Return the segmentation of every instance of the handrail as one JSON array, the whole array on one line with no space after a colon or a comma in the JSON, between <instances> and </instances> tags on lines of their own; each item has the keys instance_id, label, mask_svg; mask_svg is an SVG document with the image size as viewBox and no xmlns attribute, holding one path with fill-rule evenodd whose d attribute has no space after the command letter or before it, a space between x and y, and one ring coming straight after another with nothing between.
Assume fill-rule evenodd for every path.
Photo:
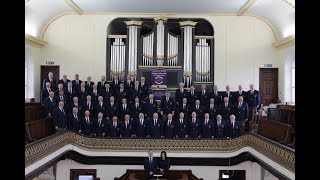
<instances>
[{"instance_id":1,"label":"handrail","mask_svg":"<svg viewBox=\"0 0 320 180\"><path fill-rule=\"evenodd\" d=\"M252 148L292 172L295 172L295 150L261 136L257 134L249 133L244 134L239 137L229 140L231 139L135 139L113 138L95 138L83 136L71 131L58 133L35 142L33 142L25 146L25 168L67 145L71 145L84 150L93 152L120 151L147 151L150 149L159 149L167 151L180 152L217 152L226 153L234 152L246 147Z\"/></svg>"}]
</instances>

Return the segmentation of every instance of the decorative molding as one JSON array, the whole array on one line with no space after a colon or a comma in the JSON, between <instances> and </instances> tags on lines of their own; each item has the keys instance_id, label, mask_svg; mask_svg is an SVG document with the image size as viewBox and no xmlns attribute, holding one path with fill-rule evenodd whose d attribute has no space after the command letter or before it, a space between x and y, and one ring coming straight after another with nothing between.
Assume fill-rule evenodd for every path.
<instances>
[{"instance_id":1,"label":"decorative molding","mask_svg":"<svg viewBox=\"0 0 320 180\"><path fill-rule=\"evenodd\" d=\"M108 38L127 38L127 35L107 35Z\"/></svg>"},{"instance_id":2,"label":"decorative molding","mask_svg":"<svg viewBox=\"0 0 320 180\"><path fill-rule=\"evenodd\" d=\"M214 36L194 36L194 39L214 39Z\"/></svg>"},{"instance_id":3,"label":"decorative molding","mask_svg":"<svg viewBox=\"0 0 320 180\"><path fill-rule=\"evenodd\" d=\"M295 0L281 0L284 2L291 6L291 7L295 9Z\"/></svg>"},{"instance_id":4,"label":"decorative molding","mask_svg":"<svg viewBox=\"0 0 320 180\"><path fill-rule=\"evenodd\" d=\"M139 65L139 69L181 69L182 66L143 66Z\"/></svg>"},{"instance_id":5,"label":"decorative molding","mask_svg":"<svg viewBox=\"0 0 320 180\"><path fill-rule=\"evenodd\" d=\"M156 22L160 20L162 20L166 22L168 18L164 16L157 16L159 17L155 17L154 20Z\"/></svg>"},{"instance_id":6,"label":"decorative molding","mask_svg":"<svg viewBox=\"0 0 320 180\"><path fill-rule=\"evenodd\" d=\"M61 149L67 146L74 150L78 148L84 151L101 153L105 153L109 151L116 152L138 152L151 150L159 150L159 149L172 152L185 153L203 153L207 152L212 153L229 153L238 151L244 148L252 148L266 157L287 169L291 172L295 173L295 151L289 148L269 140L259 135L248 133L233 139L150 139L148 138L144 139L130 138L132 139L118 138L98 138L86 137L70 131L67 131L62 133L58 133L37 142L30 144L25 147L25 166L26 168L33 165L37 162L53 153L57 156L57 152L58 150L65 153L68 149L61 151Z\"/></svg>"},{"instance_id":7,"label":"decorative molding","mask_svg":"<svg viewBox=\"0 0 320 180\"><path fill-rule=\"evenodd\" d=\"M277 41L272 44L274 48L275 47L276 48L281 47L285 45L291 45L289 46L293 45L294 41L295 43L295 35L291 35L289 36L288 36ZM291 43L292 41L293 43Z\"/></svg>"},{"instance_id":8,"label":"decorative molding","mask_svg":"<svg viewBox=\"0 0 320 180\"><path fill-rule=\"evenodd\" d=\"M191 21L181 21L183 22L179 22L179 23L181 27L186 26L194 26L198 23L197 22Z\"/></svg>"},{"instance_id":9,"label":"decorative molding","mask_svg":"<svg viewBox=\"0 0 320 180\"><path fill-rule=\"evenodd\" d=\"M129 26L141 26L143 22L142 21L138 21L133 20L129 21L125 21L126 25Z\"/></svg>"},{"instance_id":10,"label":"decorative molding","mask_svg":"<svg viewBox=\"0 0 320 180\"><path fill-rule=\"evenodd\" d=\"M246 13L250 7L254 4L256 0L247 0L243 6L238 10L237 15L240 16Z\"/></svg>"},{"instance_id":11,"label":"decorative molding","mask_svg":"<svg viewBox=\"0 0 320 180\"><path fill-rule=\"evenodd\" d=\"M259 16L252 14L247 13L242 16L247 16L254 17L262 21L268 25L271 29L274 35L276 40L280 39L279 38L279 37L278 33L274 27L270 22L263 18Z\"/></svg>"},{"instance_id":12,"label":"decorative molding","mask_svg":"<svg viewBox=\"0 0 320 180\"><path fill-rule=\"evenodd\" d=\"M80 15L84 14L84 13L78 5L72 0L65 0L65 1L74 11Z\"/></svg>"},{"instance_id":13,"label":"decorative molding","mask_svg":"<svg viewBox=\"0 0 320 180\"><path fill-rule=\"evenodd\" d=\"M25 34L25 42L31 45L34 45L38 47L42 47L46 45L47 44L48 44L47 42L40 39L36 37L32 36L28 34Z\"/></svg>"}]
</instances>

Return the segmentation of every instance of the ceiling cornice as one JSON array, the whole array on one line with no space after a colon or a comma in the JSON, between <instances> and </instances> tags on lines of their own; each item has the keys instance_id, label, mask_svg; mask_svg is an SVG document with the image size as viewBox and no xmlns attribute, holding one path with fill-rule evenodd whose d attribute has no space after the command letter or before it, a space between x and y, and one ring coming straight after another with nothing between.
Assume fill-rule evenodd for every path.
<instances>
[{"instance_id":1,"label":"ceiling cornice","mask_svg":"<svg viewBox=\"0 0 320 180\"><path fill-rule=\"evenodd\" d=\"M25 34L25 42L29 44L34 46L41 47L46 46L44 45L48 44L47 42L40 39L31 35L27 34Z\"/></svg>"},{"instance_id":2,"label":"ceiling cornice","mask_svg":"<svg viewBox=\"0 0 320 180\"><path fill-rule=\"evenodd\" d=\"M72 0L65 0L65 1L76 13L80 15L84 14L84 13L78 5Z\"/></svg>"},{"instance_id":3,"label":"ceiling cornice","mask_svg":"<svg viewBox=\"0 0 320 180\"><path fill-rule=\"evenodd\" d=\"M288 36L277 41L272 44L273 46L273 47L277 48L288 45L290 46L294 44L295 40L295 35L292 35Z\"/></svg>"}]
</instances>

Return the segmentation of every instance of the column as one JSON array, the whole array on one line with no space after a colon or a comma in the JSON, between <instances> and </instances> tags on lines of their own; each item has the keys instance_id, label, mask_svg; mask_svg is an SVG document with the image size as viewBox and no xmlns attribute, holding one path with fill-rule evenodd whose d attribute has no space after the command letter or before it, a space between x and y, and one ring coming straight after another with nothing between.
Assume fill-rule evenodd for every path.
<instances>
[{"instance_id":1,"label":"column","mask_svg":"<svg viewBox=\"0 0 320 180\"><path fill-rule=\"evenodd\" d=\"M192 81L192 69L193 49L193 29L197 23L198 22L188 21L181 21L183 22L179 22L183 32L183 80L187 88L191 85Z\"/></svg>"},{"instance_id":2,"label":"column","mask_svg":"<svg viewBox=\"0 0 320 180\"><path fill-rule=\"evenodd\" d=\"M126 64L126 75L130 74L134 81L137 77L137 70L138 60L137 62L138 56L138 40L140 40L140 37L137 36L140 35L140 29L143 22L141 21L137 21L131 20L133 21L125 21L126 24L128 29L128 45L127 49L128 53Z\"/></svg>"},{"instance_id":3,"label":"column","mask_svg":"<svg viewBox=\"0 0 320 180\"><path fill-rule=\"evenodd\" d=\"M164 57L165 45L164 47L165 41L165 28L164 24L167 20L167 18L162 16L160 16L155 18L154 17L154 22L155 21L157 25L156 34L156 65L159 66L163 66L164 64Z\"/></svg>"}]
</instances>

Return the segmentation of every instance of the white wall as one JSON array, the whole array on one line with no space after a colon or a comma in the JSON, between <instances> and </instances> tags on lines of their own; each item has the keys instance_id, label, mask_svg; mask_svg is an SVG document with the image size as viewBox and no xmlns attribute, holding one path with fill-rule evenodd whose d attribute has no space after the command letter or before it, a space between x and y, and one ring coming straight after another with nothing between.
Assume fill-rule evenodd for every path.
<instances>
[{"instance_id":1,"label":"white wall","mask_svg":"<svg viewBox=\"0 0 320 180\"><path fill-rule=\"evenodd\" d=\"M272 45L275 40L274 34L269 26L264 22L257 18L249 16L220 16L188 15L171 15L167 18L175 18L179 17L188 18L204 18L213 24L215 41L215 59L214 82L219 86L219 90L224 90L227 84L231 85L231 90L236 90L239 83L242 84L245 90L249 90L249 84L254 83L256 89L259 89L259 68L266 64L273 64L273 66L283 70L283 65L280 61L280 55ZM106 30L109 24L114 18L121 17L154 17L158 15L130 15L90 14L78 15L72 14L59 17L50 24L44 33L43 39L49 43L45 47L41 48L41 56L39 64L36 66L44 65L46 61L53 60L56 65L60 65L60 78L63 74L67 74L69 79L73 79L75 73L79 73L81 79L85 79L88 74L92 76L93 81L98 82L101 76L106 73ZM283 88L279 88L279 94L285 93ZM279 79L283 80L283 74L279 74ZM39 73L35 79L39 79ZM280 85L284 81L279 81Z\"/></svg>"},{"instance_id":2,"label":"white wall","mask_svg":"<svg viewBox=\"0 0 320 180\"><path fill-rule=\"evenodd\" d=\"M72 160L69 159L65 160L57 162L56 180L68 180L70 177L70 169L97 169L97 177L99 177L103 180L108 180L116 178L114 177L119 177L125 173L127 169L143 169L143 165L88 165L80 164ZM194 175L205 180L213 180L219 178L219 170L226 170L230 169L235 170L246 170L246 180L256 180L261 179L261 166L254 162L246 161L234 166L229 166L231 167L225 166L171 166L170 170L192 170Z\"/></svg>"},{"instance_id":3,"label":"white wall","mask_svg":"<svg viewBox=\"0 0 320 180\"><path fill-rule=\"evenodd\" d=\"M27 68L27 75L28 81L27 86L27 90L25 94L25 97L28 98L32 98L34 97L36 102L40 101L40 54L40 47L33 46L26 43L25 44L25 60Z\"/></svg>"}]
</instances>

